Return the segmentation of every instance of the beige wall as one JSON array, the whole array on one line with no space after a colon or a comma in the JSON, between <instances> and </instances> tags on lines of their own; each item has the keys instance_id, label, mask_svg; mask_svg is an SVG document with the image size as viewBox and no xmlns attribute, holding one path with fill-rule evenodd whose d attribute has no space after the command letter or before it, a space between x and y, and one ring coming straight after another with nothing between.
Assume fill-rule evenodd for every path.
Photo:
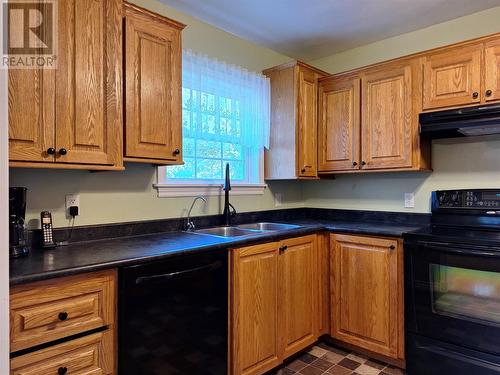
<instances>
[{"instance_id":1,"label":"beige wall","mask_svg":"<svg viewBox=\"0 0 500 375\"><path fill-rule=\"evenodd\" d=\"M494 187L500 187L500 136L494 137L433 141L433 173L395 173L352 175L337 176L337 180L308 182L303 187L304 205L314 207L332 207L336 208L415 212L430 212L430 192L439 189ZM491 9L410 33L391 38L310 62L314 65L331 72L339 72L429 49L493 33L500 32L500 6ZM415 193L415 209L404 209L404 192Z\"/></svg>"},{"instance_id":2,"label":"beige wall","mask_svg":"<svg viewBox=\"0 0 500 375\"><path fill-rule=\"evenodd\" d=\"M77 218L76 225L94 224L177 217L185 215L185 210L193 198L157 198L156 190L152 186L156 181L156 168L149 165L127 165L126 172L100 172L44 170L15 169L10 171L10 186L25 186L29 188L28 199L27 217L31 227L39 227L39 215L42 210L52 210L55 227L67 226L70 221L66 218L64 206L66 194L80 193L81 215ZM183 32L183 47L203 52L213 57L245 67L250 70L256 71L288 61L288 57L238 38L221 30L182 14L154 0L133 0L132 2L187 24L187 28ZM272 191L283 194L283 207L294 207L302 205L300 185L288 182L271 184L263 196L255 196L233 197L232 201L237 210L241 211L275 209ZM197 208L194 214L214 214L220 211L219 198L209 198L208 206L203 209Z\"/></svg>"}]
</instances>

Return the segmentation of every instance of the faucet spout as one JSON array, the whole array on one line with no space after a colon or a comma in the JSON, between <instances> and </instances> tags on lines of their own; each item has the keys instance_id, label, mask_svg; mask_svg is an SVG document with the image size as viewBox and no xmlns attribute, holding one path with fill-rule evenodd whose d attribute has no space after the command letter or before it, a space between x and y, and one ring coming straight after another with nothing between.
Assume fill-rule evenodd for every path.
<instances>
[{"instance_id":1,"label":"faucet spout","mask_svg":"<svg viewBox=\"0 0 500 375\"><path fill-rule=\"evenodd\" d=\"M187 217L186 229L187 231L191 231L195 230L195 225L191 219L191 213L193 208L195 204L198 200L202 200L206 205L207 202L205 198L201 196L196 196L198 197L195 197L189 209Z\"/></svg>"}]
</instances>

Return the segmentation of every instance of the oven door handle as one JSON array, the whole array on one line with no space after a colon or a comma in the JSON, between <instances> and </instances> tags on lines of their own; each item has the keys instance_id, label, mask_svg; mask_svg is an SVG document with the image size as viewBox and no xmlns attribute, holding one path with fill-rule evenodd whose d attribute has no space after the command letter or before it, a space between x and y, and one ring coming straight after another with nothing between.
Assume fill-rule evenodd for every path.
<instances>
[{"instance_id":1,"label":"oven door handle","mask_svg":"<svg viewBox=\"0 0 500 375\"><path fill-rule=\"evenodd\" d=\"M442 246L431 244L426 243L423 244L425 248L438 251L445 252L453 253L462 255L477 256L485 257L500 258L500 252L492 251L488 251L480 249L472 250L461 248Z\"/></svg>"},{"instance_id":2,"label":"oven door handle","mask_svg":"<svg viewBox=\"0 0 500 375\"><path fill-rule=\"evenodd\" d=\"M222 266L222 261L217 261L208 265L207 265L185 270L168 273L164 274L149 276L145 276L136 278L136 283L137 285L149 282L155 282L169 280L189 275L195 273L203 271L210 271L218 269Z\"/></svg>"}]
</instances>

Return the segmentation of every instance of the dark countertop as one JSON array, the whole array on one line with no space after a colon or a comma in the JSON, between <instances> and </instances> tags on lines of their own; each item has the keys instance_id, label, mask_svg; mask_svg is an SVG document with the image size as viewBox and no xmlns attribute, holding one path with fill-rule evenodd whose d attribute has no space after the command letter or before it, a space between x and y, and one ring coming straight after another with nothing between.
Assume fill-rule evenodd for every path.
<instances>
[{"instance_id":1,"label":"dark countertop","mask_svg":"<svg viewBox=\"0 0 500 375\"><path fill-rule=\"evenodd\" d=\"M287 222L301 225L300 228L271 232L263 232L241 237L229 238L182 232L170 232L75 243L66 246L48 250L34 249L28 257L10 261L10 286L69 275L137 264L164 259L169 257L205 251L213 251L250 245L263 242L267 242L310 234L326 230L342 233L347 233L399 237L404 233L421 229L422 225L407 225L385 222L310 220L299 220L289 221L281 220L277 222Z\"/></svg>"}]
</instances>

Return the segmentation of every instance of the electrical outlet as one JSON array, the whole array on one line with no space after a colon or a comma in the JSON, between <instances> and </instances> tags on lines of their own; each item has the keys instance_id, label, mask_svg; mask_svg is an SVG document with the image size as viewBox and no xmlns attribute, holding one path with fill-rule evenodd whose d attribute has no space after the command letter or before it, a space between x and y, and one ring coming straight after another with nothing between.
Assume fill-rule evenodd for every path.
<instances>
[{"instance_id":1,"label":"electrical outlet","mask_svg":"<svg viewBox=\"0 0 500 375\"><path fill-rule=\"evenodd\" d=\"M80 208L80 196L78 195L66 195L66 211L69 212L69 208L73 206ZM81 214L80 210L79 208L79 211Z\"/></svg>"},{"instance_id":2,"label":"electrical outlet","mask_svg":"<svg viewBox=\"0 0 500 375\"><path fill-rule=\"evenodd\" d=\"M274 199L275 207L279 207L282 206L282 194L280 193L275 193L274 195Z\"/></svg>"},{"instance_id":3,"label":"electrical outlet","mask_svg":"<svg viewBox=\"0 0 500 375\"><path fill-rule=\"evenodd\" d=\"M407 208L414 208L415 206L414 194L412 193L404 193L404 207Z\"/></svg>"}]
</instances>

